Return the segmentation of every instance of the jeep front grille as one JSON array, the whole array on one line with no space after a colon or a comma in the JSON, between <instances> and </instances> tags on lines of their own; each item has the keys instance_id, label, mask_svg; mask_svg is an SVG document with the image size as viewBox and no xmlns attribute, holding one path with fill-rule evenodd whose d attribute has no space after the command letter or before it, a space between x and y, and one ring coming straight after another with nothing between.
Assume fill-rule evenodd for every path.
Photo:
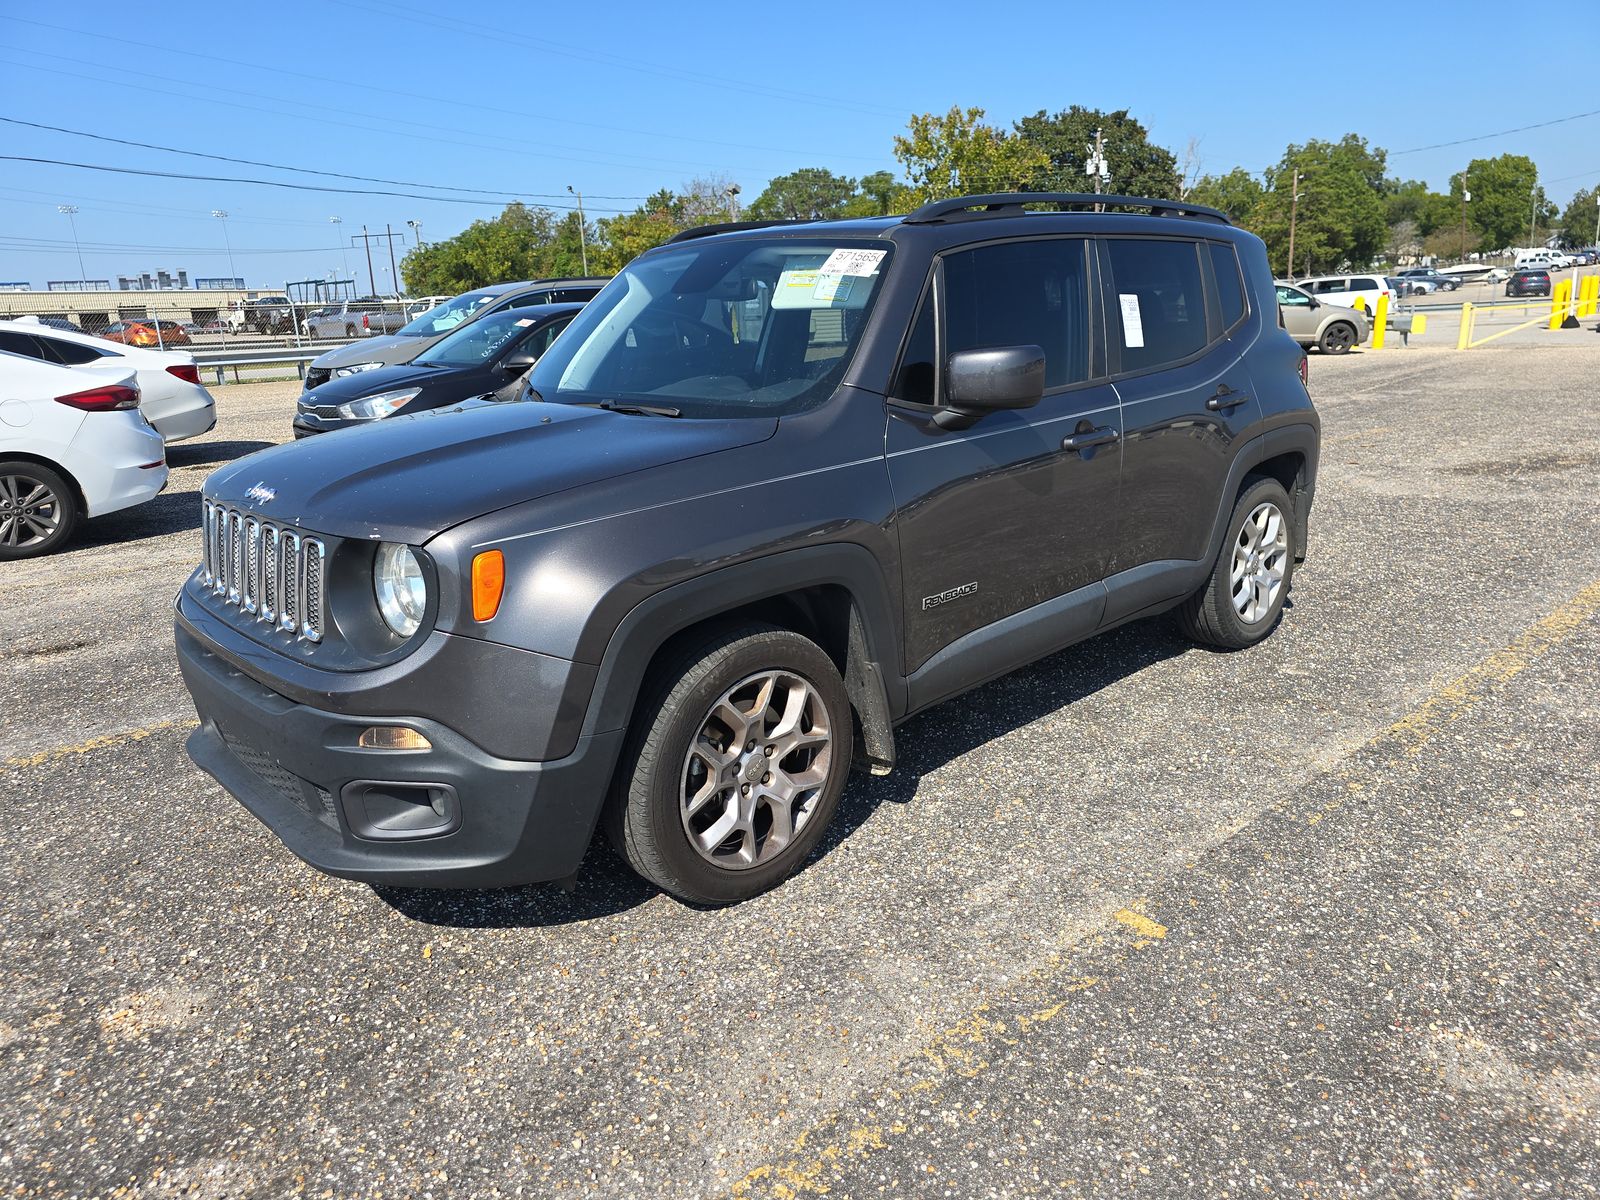
<instances>
[{"instance_id":1,"label":"jeep front grille","mask_svg":"<svg viewBox=\"0 0 1600 1200\"><path fill-rule=\"evenodd\" d=\"M323 541L208 500L203 502L203 582L215 599L239 609L261 623L311 642L321 642L326 628L324 578L327 548Z\"/></svg>"}]
</instances>

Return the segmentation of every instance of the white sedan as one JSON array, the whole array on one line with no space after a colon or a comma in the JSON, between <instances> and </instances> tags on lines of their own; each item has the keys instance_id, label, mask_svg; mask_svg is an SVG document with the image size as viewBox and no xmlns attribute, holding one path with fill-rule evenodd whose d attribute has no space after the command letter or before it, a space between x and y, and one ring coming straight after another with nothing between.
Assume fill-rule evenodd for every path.
<instances>
[{"instance_id":1,"label":"white sedan","mask_svg":"<svg viewBox=\"0 0 1600 1200\"><path fill-rule=\"evenodd\" d=\"M87 371L0 352L0 561L31 557L55 550L68 540L78 522L151 500L163 489L168 475L162 438L140 411L140 394L133 369Z\"/></svg>"},{"instance_id":2,"label":"white sedan","mask_svg":"<svg viewBox=\"0 0 1600 1200\"><path fill-rule=\"evenodd\" d=\"M127 346L82 333L47 326L33 318L25 317L14 320L0 320L0 350L46 362L101 374L109 371L114 374L130 369L136 372L145 416L168 443L205 434L216 425L215 400L199 380L199 372L191 353Z\"/></svg>"}]
</instances>

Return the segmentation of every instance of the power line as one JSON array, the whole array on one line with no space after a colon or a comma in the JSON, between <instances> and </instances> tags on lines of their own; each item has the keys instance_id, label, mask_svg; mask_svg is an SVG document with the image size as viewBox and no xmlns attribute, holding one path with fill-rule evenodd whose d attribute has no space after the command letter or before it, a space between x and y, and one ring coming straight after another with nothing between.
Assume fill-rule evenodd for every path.
<instances>
[{"instance_id":1,"label":"power line","mask_svg":"<svg viewBox=\"0 0 1600 1200\"><path fill-rule=\"evenodd\" d=\"M503 202L426 195L386 190L347 188L241 177L205 175L120 167L30 156L0 155L0 161L13 161L60 166L118 174L197 181L235 183L300 191L386 196L494 208ZM572 205L542 205L548 208L575 211ZM592 210L618 214L627 211L619 209Z\"/></svg>"},{"instance_id":2,"label":"power line","mask_svg":"<svg viewBox=\"0 0 1600 1200\"><path fill-rule=\"evenodd\" d=\"M349 79L339 80L343 86L390 96L402 97L409 105L421 101L467 108L476 113L498 113L519 118L649 138L679 141L726 149L751 150L769 153L777 150L798 157L841 158L878 162L879 156L847 155L831 150L806 150L722 141L667 131L644 130L559 116L549 112L510 109L481 103L478 99L463 99L384 87ZM9 14L0 14L0 20L6 20L77 37L87 37L142 49L245 68L252 71L311 81L326 88L328 77L283 68L116 36L97 31L73 29Z\"/></svg>"},{"instance_id":3,"label":"power line","mask_svg":"<svg viewBox=\"0 0 1600 1200\"><path fill-rule=\"evenodd\" d=\"M1505 130L1442 142L1424 146L1388 152L1390 157L1455 146L1562 124L1577 120L1600 115L1600 109L1586 112Z\"/></svg>"},{"instance_id":4,"label":"power line","mask_svg":"<svg viewBox=\"0 0 1600 1200\"><path fill-rule=\"evenodd\" d=\"M434 184L366 176L279 164L269 162L176 148L51 125L0 115L0 122L128 146L218 161L312 175L406 187L418 187L500 197L503 204L506 197L515 197L519 194L511 189L486 189ZM594 198L617 200L642 200L647 197L640 195L598 195ZM521 193L536 198L561 199L563 194Z\"/></svg>"}]
</instances>

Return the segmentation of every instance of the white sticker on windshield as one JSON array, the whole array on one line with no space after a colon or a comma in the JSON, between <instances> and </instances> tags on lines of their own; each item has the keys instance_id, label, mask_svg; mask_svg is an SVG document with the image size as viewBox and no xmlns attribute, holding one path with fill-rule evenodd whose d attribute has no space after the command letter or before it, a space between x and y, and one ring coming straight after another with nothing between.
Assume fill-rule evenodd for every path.
<instances>
[{"instance_id":1,"label":"white sticker on windshield","mask_svg":"<svg viewBox=\"0 0 1600 1200\"><path fill-rule=\"evenodd\" d=\"M1139 300L1137 294L1121 293L1119 296L1125 345L1131 348L1144 348L1144 339Z\"/></svg>"},{"instance_id":2,"label":"white sticker on windshield","mask_svg":"<svg viewBox=\"0 0 1600 1200\"><path fill-rule=\"evenodd\" d=\"M845 248L839 248L834 250L819 269L824 274L835 274L866 277L877 273L879 265L888 251L881 250Z\"/></svg>"},{"instance_id":3,"label":"white sticker on windshield","mask_svg":"<svg viewBox=\"0 0 1600 1200\"><path fill-rule=\"evenodd\" d=\"M852 281L839 274L820 274L813 289L812 298L820 302L829 303L847 304L852 290Z\"/></svg>"},{"instance_id":4,"label":"white sticker on windshield","mask_svg":"<svg viewBox=\"0 0 1600 1200\"><path fill-rule=\"evenodd\" d=\"M533 319L525 319L518 319L515 323L518 327L528 327L536 323Z\"/></svg>"}]
</instances>

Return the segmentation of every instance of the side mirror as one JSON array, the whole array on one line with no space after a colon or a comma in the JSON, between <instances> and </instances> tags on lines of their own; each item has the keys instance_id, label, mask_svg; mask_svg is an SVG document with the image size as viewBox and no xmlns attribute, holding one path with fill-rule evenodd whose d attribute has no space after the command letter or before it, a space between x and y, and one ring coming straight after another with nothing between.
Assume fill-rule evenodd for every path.
<instances>
[{"instance_id":1,"label":"side mirror","mask_svg":"<svg viewBox=\"0 0 1600 1200\"><path fill-rule=\"evenodd\" d=\"M947 365L945 385L945 403L934 416L935 423L944 428L965 428L989 412L1034 407L1041 400L1044 388L1046 361L1044 352L1038 345L1019 345L962 351L950 356Z\"/></svg>"},{"instance_id":2,"label":"side mirror","mask_svg":"<svg viewBox=\"0 0 1600 1200\"><path fill-rule=\"evenodd\" d=\"M536 364L540 357L538 353L524 349L515 351L501 361L500 368L506 372L519 373L526 370Z\"/></svg>"}]
</instances>

